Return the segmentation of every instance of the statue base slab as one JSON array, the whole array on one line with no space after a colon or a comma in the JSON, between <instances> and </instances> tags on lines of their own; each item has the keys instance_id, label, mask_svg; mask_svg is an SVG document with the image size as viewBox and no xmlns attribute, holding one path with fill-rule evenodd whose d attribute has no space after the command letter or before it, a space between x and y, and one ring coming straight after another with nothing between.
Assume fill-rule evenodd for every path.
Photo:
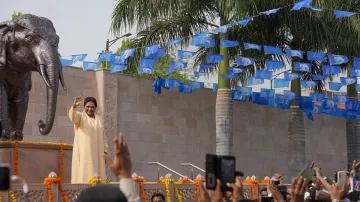
<instances>
[{"instance_id":1,"label":"statue base slab","mask_svg":"<svg viewBox=\"0 0 360 202\"><path fill-rule=\"evenodd\" d=\"M72 146L70 144L39 142L32 142L20 141L16 143L14 142L7 141L3 142L0 142L0 163L6 163L11 165L12 170L12 174L14 174L14 170L17 164L17 175L24 178L27 183L43 183L44 179L48 177L49 173L54 172L58 174L60 173L60 145L62 145L63 157L63 175L64 183L70 183L71 181ZM17 157L17 163L16 161L16 155Z\"/></svg>"}]
</instances>

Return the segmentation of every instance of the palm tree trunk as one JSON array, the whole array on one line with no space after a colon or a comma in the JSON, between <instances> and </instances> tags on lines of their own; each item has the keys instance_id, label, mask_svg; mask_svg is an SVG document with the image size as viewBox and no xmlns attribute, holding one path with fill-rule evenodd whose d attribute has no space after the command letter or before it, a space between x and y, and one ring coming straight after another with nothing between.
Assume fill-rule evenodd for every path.
<instances>
[{"instance_id":1,"label":"palm tree trunk","mask_svg":"<svg viewBox=\"0 0 360 202\"><path fill-rule=\"evenodd\" d=\"M288 162L290 179L294 178L295 177L300 174L300 173L306 164L305 145L305 129L304 122L303 113L299 108L298 106L292 106L290 110L290 115L288 125L288 136L289 140L288 157Z\"/></svg>"},{"instance_id":2,"label":"palm tree trunk","mask_svg":"<svg viewBox=\"0 0 360 202\"><path fill-rule=\"evenodd\" d=\"M218 90L216 102L216 155L232 155L233 145L233 111L231 94L230 85L230 80L222 78L222 74L228 74L229 60L228 51L225 47L220 49L220 54L224 56L224 60L220 62L219 66L218 77ZM226 39L226 35L219 36L223 39Z\"/></svg>"},{"instance_id":3,"label":"palm tree trunk","mask_svg":"<svg viewBox=\"0 0 360 202\"><path fill-rule=\"evenodd\" d=\"M232 132L233 128L233 109L232 104L231 93L230 89L219 89L217 94L216 105L216 154L219 155L232 155L233 141L233 136Z\"/></svg>"}]
</instances>

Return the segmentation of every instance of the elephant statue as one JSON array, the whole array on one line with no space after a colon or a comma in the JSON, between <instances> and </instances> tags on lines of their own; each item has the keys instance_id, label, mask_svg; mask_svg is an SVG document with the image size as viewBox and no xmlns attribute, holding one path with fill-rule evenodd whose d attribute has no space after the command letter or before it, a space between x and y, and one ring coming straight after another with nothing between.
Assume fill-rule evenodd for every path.
<instances>
[{"instance_id":1,"label":"elephant statue","mask_svg":"<svg viewBox=\"0 0 360 202\"><path fill-rule=\"evenodd\" d=\"M25 14L13 20L0 23L0 129L1 133L0 137L0 141L13 140L23 140L23 130L28 106L29 96L29 92L32 87L31 75L33 70L39 72L47 88L47 104L46 117L45 121L39 120L38 125L40 133L43 135L49 134L53 126L55 115L59 84L59 79L65 91L66 89L62 69L62 65L58 53L59 36L57 35L53 24L49 19L29 14Z\"/></svg>"}]
</instances>

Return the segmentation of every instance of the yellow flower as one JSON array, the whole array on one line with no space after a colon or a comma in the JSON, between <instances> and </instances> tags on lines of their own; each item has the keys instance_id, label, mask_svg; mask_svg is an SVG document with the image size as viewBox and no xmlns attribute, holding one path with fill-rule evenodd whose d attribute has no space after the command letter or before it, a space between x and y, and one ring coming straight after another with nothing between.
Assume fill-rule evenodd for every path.
<instances>
[{"instance_id":1,"label":"yellow flower","mask_svg":"<svg viewBox=\"0 0 360 202\"><path fill-rule=\"evenodd\" d=\"M178 202L182 202L182 198L177 187L176 183L173 183L174 185L175 194L178 200Z\"/></svg>"},{"instance_id":2,"label":"yellow flower","mask_svg":"<svg viewBox=\"0 0 360 202\"><path fill-rule=\"evenodd\" d=\"M88 181L92 186L94 186L99 183L102 183L102 179L100 178L98 178L90 177Z\"/></svg>"},{"instance_id":3,"label":"yellow flower","mask_svg":"<svg viewBox=\"0 0 360 202\"><path fill-rule=\"evenodd\" d=\"M108 184L112 181L108 178L106 180L107 185Z\"/></svg>"},{"instance_id":4,"label":"yellow flower","mask_svg":"<svg viewBox=\"0 0 360 202\"><path fill-rule=\"evenodd\" d=\"M17 202L15 195L11 189L8 191L11 198L12 202Z\"/></svg>"}]
</instances>

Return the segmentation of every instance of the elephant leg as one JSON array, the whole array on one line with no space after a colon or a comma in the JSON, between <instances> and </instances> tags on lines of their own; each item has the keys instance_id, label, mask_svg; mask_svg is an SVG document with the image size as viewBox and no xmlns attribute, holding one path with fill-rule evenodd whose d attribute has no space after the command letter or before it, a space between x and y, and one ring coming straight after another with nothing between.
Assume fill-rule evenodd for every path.
<instances>
[{"instance_id":1,"label":"elephant leg","mask_svg":"<svg viewBox=\"0 0 360 202\"><path fill-rule=\"evenodd\" d=\"M11 126L10 133L11 131L10 138L12 140L19 140L19 141L23 140L23 130L25 122L27 112L29 97L29 93L28 89L22 89L22 88L18 90L9 104L10 108L9 111L11 123L12 128Z\"/></svg>"},{"instance_id":2,"label":"elephant leg","mask_svg":"<svg viewBox=\"0 0 360 202\"><path fill-rule=\"evenodd\" d=\"M8 107L9 109L8 101L8 97L7 92L2 84L0 84L0 130L1 134L0 137L0 141L3 141L10 140L10 121L8 115Z\"/></svg>"}]
</instances>

